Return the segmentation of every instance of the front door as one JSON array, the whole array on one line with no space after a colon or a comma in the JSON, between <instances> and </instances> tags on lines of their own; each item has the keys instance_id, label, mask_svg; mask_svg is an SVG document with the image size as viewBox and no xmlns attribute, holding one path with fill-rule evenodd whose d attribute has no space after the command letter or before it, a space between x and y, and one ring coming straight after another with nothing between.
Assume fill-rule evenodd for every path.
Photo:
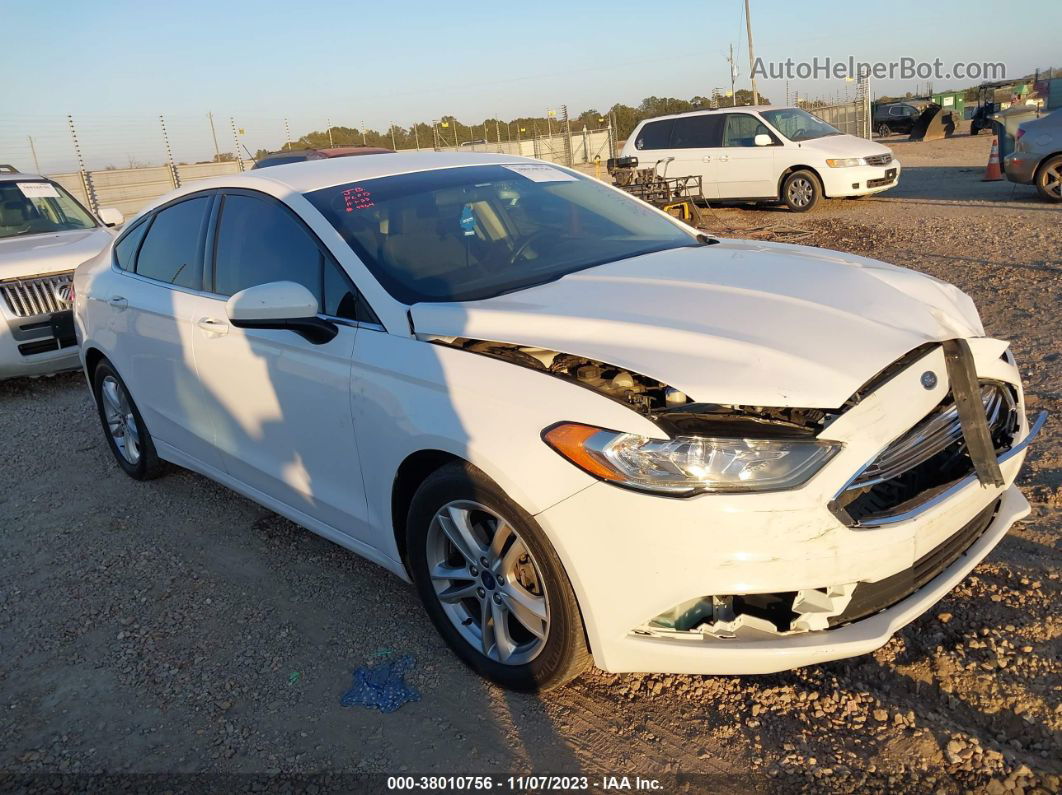
<instances>
[{"instance_id":1,"label":"front door","mask_svg":"<svg viewBox=\"0 0 1062 795\"><path fill-rule=\"evenodd\" d=\"M722 146L715 168L721 198L757 198L776 197L778 193L778 176L775 164L775 150L781 143L758 117L748 113L727 113L725 119ZM772 146L755 146L755 137L760 134L768 135L772 140Z\"/></svg>"},{"instance_id":2,"label":"front door","mask_svg":"<svg viewBox=\"0 0 1062 795\"><path fill-rule=\"evenodd\" d=\"M349 535L367 539L366 504L350 405L352 357L357 330L354 287L304 224L285 206L273 198L247 191L225 193L220 210L212 269L208 271L209 286L216 297L195 322L196 364L208 396L207 406L215 429L215 439L228 472L237 480ZM314 344L289 330L235 328L226 320L226 298L248 287L278 281L293 281L305 286L317 297L321 313L335 319L340 333L328 343Z\"/></svg>"}]
</instances>

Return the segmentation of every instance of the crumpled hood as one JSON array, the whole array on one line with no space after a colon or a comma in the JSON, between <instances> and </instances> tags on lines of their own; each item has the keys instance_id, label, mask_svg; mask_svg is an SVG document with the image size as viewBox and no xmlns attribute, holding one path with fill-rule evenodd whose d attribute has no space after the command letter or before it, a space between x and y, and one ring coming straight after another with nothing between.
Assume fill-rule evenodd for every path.
<instances>
[{"instance_id":1,"label":"crumpled hood","mask_svg":"<svg viewBox=\"0 0 1062 795\"><path fill-rule=\"evenodd\" d=\"M674 249L592 268L540 286L491 299L458 303L420 303L410 309L417 335L465 337L539 347L584 356L632 370L678 388L695 401L744 405L831 408L840 407L861 385L894 360L924 342L984 335L973 301L955 287L915 272L862 257L801 246L736 240L703 247Z\"/></svg>"},{"instance_id":2,"label":"crumpled hood","mask_svg":"<svg viewBox=\"0 0 1062 795\"><path fill-rule=\"evenodd\" d=\"M98 254L113 239L113 233L104 226L92 229L18 236L0 239L0 280L74 270L77 266Z\"/></svg>"}]
</instances>

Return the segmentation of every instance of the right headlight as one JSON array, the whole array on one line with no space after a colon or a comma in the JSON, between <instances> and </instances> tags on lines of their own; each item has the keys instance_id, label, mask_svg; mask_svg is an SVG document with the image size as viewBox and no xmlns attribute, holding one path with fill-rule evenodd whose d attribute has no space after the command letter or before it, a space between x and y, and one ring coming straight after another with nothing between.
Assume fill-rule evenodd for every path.
<instances>
[{"instance_id":1,"label":"right headlight","mask_svg":"<svg viewBox=\"0 0 1062 795\"><path fill-rule=\"evenodd\" d=\"M807 482L841 447L840 443L812 439L750 438L728 438L681 436L670 439L657 439L565 421L546 429L542 437L555 451L590 474L603 480L649 492L678 496L707 492L720 493L765 492L795 488Z\"/></svg>"},{"instance_id":2,"label":"right headlight","mask_svg":"<svg viewBox=\"0 0 1062 795\"><path fill-rule=\"evenodd\" d=\"M866 165L865 159L861 157L856 158L827 159L826 162L828 166L832 168L853 167Z\"/></svg>"}]
</instances>

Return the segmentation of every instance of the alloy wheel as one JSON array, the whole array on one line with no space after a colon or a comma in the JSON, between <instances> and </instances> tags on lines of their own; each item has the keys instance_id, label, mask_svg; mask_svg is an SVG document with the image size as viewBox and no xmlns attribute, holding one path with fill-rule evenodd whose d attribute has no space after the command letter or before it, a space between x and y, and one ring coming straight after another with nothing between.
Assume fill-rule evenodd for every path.
<instances>
[{"instance_id":1,"label":"alloy wheel","mask_svg":"<svg viewBox=\"0 0 1062 795\"><path fill-rule=\"evenodd\" d=\"M115 446L129 464L135 465L139 462L141 454L139 433L129 398L121 383L111 375L107 375L102 381L100 390L108 430Z\"/></svg>"},{"instance_id":2,"label":"alloy wheel","mask_svg":"<svg viewBox=\"0 0 1062 795\"><path fill-rule=\"evenodd\" d=\"M1044 192L1055 198L1062 198L1062 162L1048 166L1045 170L1042 182Z\"/></svg>"},{"instance_id":3,"label":"alloy wheel","mask_svg":"<svg viewBox=\"0 0 1062 795\"><path fill-rule=\"evenodd\" d=\"M508 665L523 665L534 659L544 647L549 633L549 601L541 571L530 550L511 523L491 509L472 501L460 500L447 503L434 514L425 539L428 571L442 610L464 640L491 660Z\"/></svg>"}]
</instances>

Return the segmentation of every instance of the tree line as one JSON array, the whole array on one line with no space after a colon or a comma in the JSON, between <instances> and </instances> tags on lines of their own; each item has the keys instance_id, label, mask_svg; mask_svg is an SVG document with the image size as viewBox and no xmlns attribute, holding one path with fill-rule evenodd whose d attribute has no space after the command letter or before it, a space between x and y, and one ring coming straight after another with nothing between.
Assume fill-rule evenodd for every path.
<instances>
[{"instance_id":1,"label":"tree line","mask_svg":"<svg viewBox=\"0 0 1062 795\"><path fill-rule=\"evenodd\" d=\"M282 141L272 150L260 149L254 156L259 158L273 151L313 149L359 145L400 149L428 149L472 143L490 143L523 140L564 131L563 112L559 107L553 115L525 116L505 120L492 117L473 122L464 121L448 115L431 122L418 122L409 127L399 126L382 130L334 126L329 129L311 131L288 143ZM568 119L573 135L585 128L593 130L613 125L617 140L625 140L641 120L658 116L710 108L714 104L710 97L696 96L689 99L650 96L644 99L636 106L617 103L604 112L592 107ZM717 97L715 108L753 104L751 91L740 89L731 97ZM234 160L232 153L221 153L215 160ZM760 95L760 103L769 105L769 99Z\"/></svg>"}]
</instances>

